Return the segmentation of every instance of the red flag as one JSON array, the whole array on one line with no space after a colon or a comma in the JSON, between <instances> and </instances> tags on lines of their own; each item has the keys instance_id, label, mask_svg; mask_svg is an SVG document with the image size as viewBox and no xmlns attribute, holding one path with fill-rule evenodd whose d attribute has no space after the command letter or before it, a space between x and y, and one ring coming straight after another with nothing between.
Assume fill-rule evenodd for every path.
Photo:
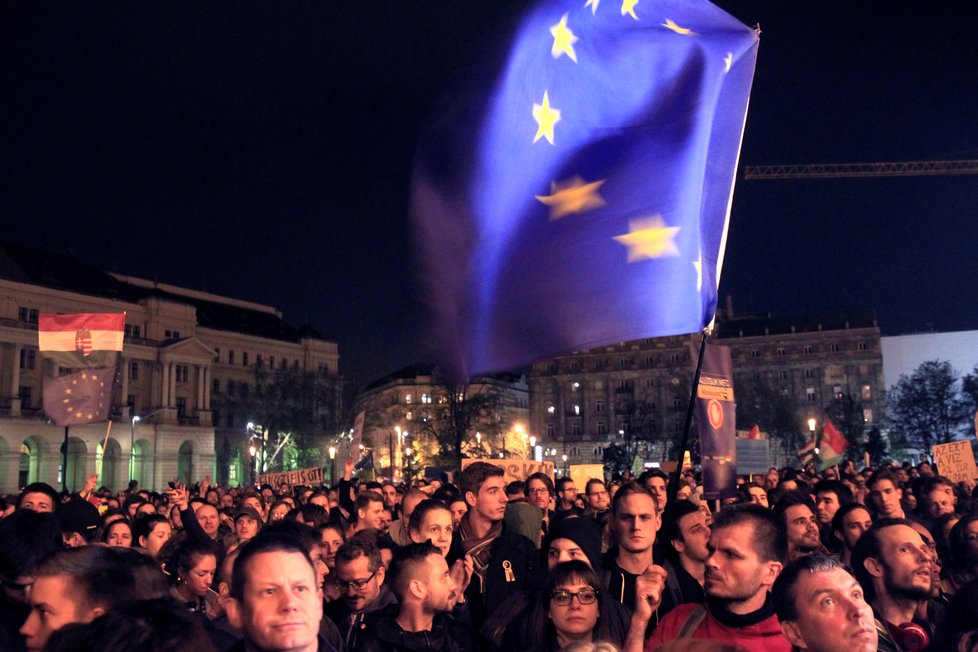
<instances>
[{"instance_id":1,"label":"red flag","mask_svg":"<svg viewBox=\"0 0 978 652\"><path fill-rule=\"evenodd\" d=\"M839 463L842 455L848 446L849 442L846 437L835 428L831 421L827 420L824 422L820 445L820 456L822 461L820 471Z\"/></svg>"}]
</instances>

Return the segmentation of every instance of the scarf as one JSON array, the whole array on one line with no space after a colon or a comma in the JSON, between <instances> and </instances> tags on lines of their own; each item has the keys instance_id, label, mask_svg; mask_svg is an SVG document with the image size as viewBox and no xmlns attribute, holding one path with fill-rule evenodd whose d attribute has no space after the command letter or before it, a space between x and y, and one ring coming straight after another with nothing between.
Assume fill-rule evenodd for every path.
<instances>
[{"instance_id":1,"label":"scarf","mask_svg":"<svg viewBox=\"0 0 978 652\"><path fill-rule=\"evenodd\" d=\"M769 592L766 597L764 605L759 609L753 612L746 614L735 614L729 611L723 602L709 599L707 599L707 604L710 612L718 622L728 627L735 628L740 628L757 624L774 614L774 610L773 601Z\"/></svg>"},{"instance_id":2,"label":"scarf","mask_svg":"<svg viewBox=\"0 0 978 652\"><path fill-rule=\"evenodd\" d=\"M490 559L492 542L499 537L502 531L502 522L494 523L485 537L479 538L472 531L467 513L460 522L459 533L464 553L471 556L473 560L474 572L483 584Z\"/></svg>"}]
</instances>

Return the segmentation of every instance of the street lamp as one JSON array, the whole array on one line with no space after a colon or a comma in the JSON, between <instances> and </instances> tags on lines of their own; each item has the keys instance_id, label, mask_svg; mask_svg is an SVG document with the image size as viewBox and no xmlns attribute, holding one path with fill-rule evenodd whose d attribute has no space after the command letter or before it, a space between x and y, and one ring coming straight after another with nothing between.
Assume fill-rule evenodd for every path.
<instances>
[{"instance_id":1,"label":"street lamp","mask_svg":"<svg viewBox=\"0 0 978 652\"><path fill-rule=\"evenodd\" d=\"M335 459L337 451L335 446L330 446L328 450L329 451L330 467L330 485L335 487Z\"/></svg>"},{"instance_id":2,"label":"street lamp","mask_svg":"<svg viewBox=\"0 0 978 652\"><path fill-rule=\"evenodd\" d=\"M256 447L253 443L249 448L249 452L251 457L251 485L256 485L256 470L257 462L256 455L257 451Z\"/></svg>"},{"instance_id":3,"label":"street lamp","mask_svg":"<svg viewBox=\"0 0 978 652\"><path fill-rule=\"evenodd\" d=\"M813 456L813 460L815 464L816 472L817 472L819 465L819 443L816 438L815 432L817 422L815 418L809 418L807 422L810 433L810 441L814 442Z\"/></svg>"},{"instance_id":4,"label":"street lamp","mask_svg":"<svg viewBox=\"0 0 978 652\"><path fill-rule=\"evenodd\" d=\"M562 455L562 460L564 464L564 477L568 477L569 475L568 466L567 461L568 463L568 456L565 454Z\"/></svg>"},{"instance_id":5,"label":"street lamp","mask_svg":"<svg viewBox=\"0 0 978 652\"><path fill-rule=\"evenodd\" d=\"M531 435L528 440L529 442L529 447L530 453L528 458L536 460L536 450L535 452L536 444L536 437Z\"/></svg>"}]
</instances>

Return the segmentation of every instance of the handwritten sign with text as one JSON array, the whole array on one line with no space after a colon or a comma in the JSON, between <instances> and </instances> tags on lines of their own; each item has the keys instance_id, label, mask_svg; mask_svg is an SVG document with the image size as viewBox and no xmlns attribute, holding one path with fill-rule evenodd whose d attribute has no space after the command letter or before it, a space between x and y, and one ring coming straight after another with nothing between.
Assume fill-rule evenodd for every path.
<instances>
[{"instance_id":1,"label":"handwritten sign with text","mask_svg":"<svg viewBox=\"0 0 978 652\"><path fill-rule=\"evenodd\" d=\"M554 475L554 463L547 461L541 462L519 458L511 458L491 459L462 459L462 470L476 462L485 462L504 469L504 480L508 483L515 480L524 481L531 475L538 472L542 472L548 475L553 479Z\"/></svg>"},{"instance_id":2,"label":"handwritten sign with text","mask_svg":"<svg viewBox=\"0 0 978 652\"><path fill-rule=\"evenodd\" d=\"M268 484L276 488L282 484L286 484L291 486L300 485L321 485L324 481L324 476L323 469L318 467L275 473L267 473L259 476L259 482L262 484Z\"/></svg>"},{"instance_id":3,"label":"handwritten sign with text","mask_svg":"<svg viewBox=\"0 0 978 652\"><path fill-rule=\"evenodd\" d=\"M954 482L969 481L978 477L975 460L970 441L957 441L944 444L934 445L932 449L935 462L941 475L946 477Z\"/></svg>"}]
</instances>

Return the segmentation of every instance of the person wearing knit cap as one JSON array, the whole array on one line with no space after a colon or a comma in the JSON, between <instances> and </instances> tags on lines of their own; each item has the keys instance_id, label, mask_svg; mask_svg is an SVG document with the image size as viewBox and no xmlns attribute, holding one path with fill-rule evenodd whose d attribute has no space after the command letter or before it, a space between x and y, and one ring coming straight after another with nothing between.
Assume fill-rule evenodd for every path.
<instances>
[{"instance_id":1,"label":"person wearing knit cap","mask_svg":"<svg viewBox=\"0 0 978 652\"><path fill-rule=\"evenodd\" d=\"M598 573L601 569L601 530L591 518L572 517L560 520L553 526L545 543L545 548L548 568L552 568L558 563L578 559L585 561Z\"/></svg>"}]
</instances>

